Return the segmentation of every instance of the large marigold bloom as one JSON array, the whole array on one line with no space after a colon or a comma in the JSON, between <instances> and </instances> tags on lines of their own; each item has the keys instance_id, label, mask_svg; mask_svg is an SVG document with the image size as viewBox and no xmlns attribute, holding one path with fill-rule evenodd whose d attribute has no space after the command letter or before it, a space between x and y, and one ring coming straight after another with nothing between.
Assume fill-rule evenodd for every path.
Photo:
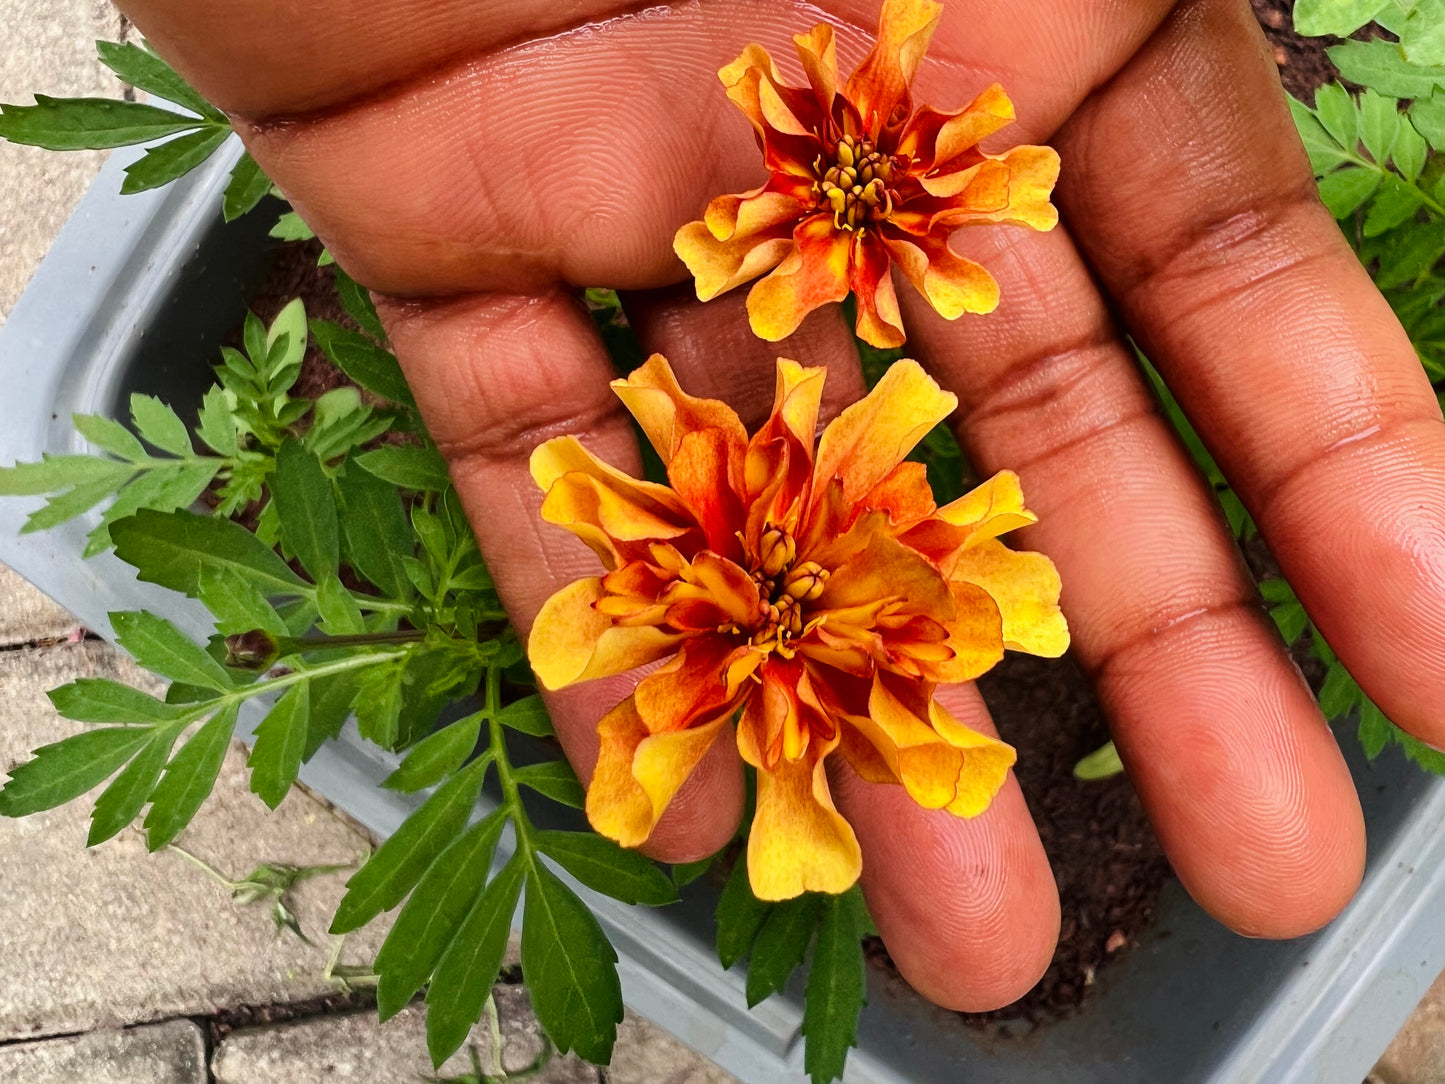
<instances>
[{"instance_id":1,"label":"large marigold bloom","mask_svg":"<svg viewBox=\"0 0 1445 1084\"><path fill-rule=\"evenodd\" d=\"M601 558L607 574L571 583L548 599L532 628L528 654L544 687L554 689L666 659L599 723L600 755L587 797L588 816L596 830L628 847L644 843L675 793L715 741L733 733L742 757L757 770L757 806L746 853L753 891L762 899L781 900L809 890L839 893L855 883L862 865L858 842L830 798L824 759L840 752L865 779L903 785L918 803L969 818L987 808L1015 759L1011 747L963 726L933 698L937 683L969 681L996 664L1006 648L1057 657L1069 643L1055 567L1043 554L1010 551L997 536L1032 522L1014 474L1005 471L950 505L936 507L922 465L903 458L957 403L911 360L895 363L866 398L847 409L814 440L825 370L779 358L773 414L752 438L727 404L684 394L663 357L655 356L614 387L666 464L670 486L640 481L597 460L572 436L547 441L531 457L532 477L547 492L541 515L579 535Z\"/></svg>"},{"instance_id":2,"label":"large marigold bloom","mask_svg":"<svg viewBox=\"0 0 1445 1084\"><path fill-rule=\"evenodd\" d=\"M990 86L966 107L949 112L913 104L910 85L943 9L931 0L884 0L876 45L843 86L840 82L832 27L824 23L793 39L810 87L784 85L768 53L755 43L718 73L730 98L751 121L770 177L762 186L742 194L717 197L702 218L679 229L673 247L695 278L698 298L705 301L770 271L751 289L747 301L751 327L762 338L774 342L792 333L812 309L856 295L858 336L877 347L899 347L905 338L889 266L896 266L944 318L992 311L1000 298L997 283L983 267L952 252L947 239L961 225L1006 221L1048 231L1059 219L1048 199L1059 172L1059 156L1049 147L1019 146L997 156L978 151L977 143L1015 118L1012 103L999 85Z\"/></svg>"}]
</instances>

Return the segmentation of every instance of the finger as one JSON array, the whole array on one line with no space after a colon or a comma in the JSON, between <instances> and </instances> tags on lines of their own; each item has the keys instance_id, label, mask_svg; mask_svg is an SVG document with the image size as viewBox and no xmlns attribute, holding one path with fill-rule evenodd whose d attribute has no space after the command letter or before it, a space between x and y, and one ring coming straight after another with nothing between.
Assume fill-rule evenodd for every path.
<instances>
[{"instance_id":1,"label":"finger","mask_svg":"<svg viewBox=\"0 0 1445 1084\"><path fill-rule=\"evenodd\" d=\"M1080 226L1080 243L1147 353L1154 359L1257 523L1312 618L1367 692L1391 718L1434 745L1445 745L1445 435L1439 410L1409 340L1319 200L1259 31L1245 6L1232 0L1186 0L1133 63L1084 107L1062 135L1060 148L1069 167L1058 196L1068 218Z\"/></svg>"},{"instance_id":2,"label":"finger","mask_svg":"<svg viewBox=\"0 0 1445 1084\"><path fill-rule=\"evenodd\" d=\"M881 936L904 979L931 1001L959 1011L983 1011L1001 1007L1021 997L1040 979L1052 959L1060 922L1059 896L1041 842L1013 773L986 812L970 820L918 806L900 786L865 782L845 763L838 763L830 777L838 807L854 827L863 851L862 887ZM964 724L995 737L996 732L975 686L939 687L937 698Z\"/></svg>"},{"instance_id":3,"label":"finger","mask_svg":"<svg viewBox=\"0 0 1445 1084\"><path fill-rule=\"evenodd\" d=\"M1018 543L1048 552L1060 570L1076 656L1093 678L1129 774L1183 883L1206 909L1237 930L1288 937L1317 927L1338 912L1357 886L1365 853L1361 815L1346 766L1311 696L1261 608L1216 506L1153 402L1069 238L1061 230L1044 235L994 229L959 232L953 246L988 265L1000 280L1003 302L988 318L947 323L910 297L904 306L911 338L941 381L960 396L957 429L969 455L987 473L1009 466L1020 473L1028 505L1040 516Z\"/></svg>"},{"instance_id":4,"label":"finger","mask_svg":"<svg viewBox=\"0 0 1445 1084\"><path fill-rule=\"evenodd\" d=\"M683 388L691 395L724 400L737 411L750 433L767 419L774 400L778 357L790 358L806 366L828 367L819 414L820 425L863 396L866 391L851 330L837 304L821 308L792 335L773 344L760 339L750 330L743 292L730 293L707 303L698 302L689 283L663 289L622 295L625 310L646 354L660 353L667 357Z\"/></svg>"},{"instance_id":5,"label":"finger","mask_svg":"<svg viewBox=\"0 0 1445 1084\"><path fill-rule=\"evenodd\" d=\"M599 572L598 557L569 533L540 519L542 495L527 465L532 449L553 436L577 435L595 455L625 471L639 472L639 452L628 418L609 386L610 362L586 315L571 296L555 293L537 297L487 295L425 305L380 302L383 320L429 430L445 457L504 605L523 640L543 602L562 585ZM649 853L665 861L689 861L713 853L731 838L740 819L743 799L741 763L731 742L718 742L670 804L647 847ZM624 675L545 694L562 747L585 784L590 778L599 751L596 725L601 716L628 695L636 679Z\"/></svg>"}]
</instances>

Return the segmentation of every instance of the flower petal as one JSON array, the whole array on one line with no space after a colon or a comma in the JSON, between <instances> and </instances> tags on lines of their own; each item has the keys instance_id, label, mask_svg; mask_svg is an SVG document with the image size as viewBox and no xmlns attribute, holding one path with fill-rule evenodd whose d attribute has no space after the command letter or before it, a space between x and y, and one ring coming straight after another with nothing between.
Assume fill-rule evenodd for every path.
<instances>
[{"instance_id":1,"label":"flower petal","mask_svg":"<svg viewBox=\"0 0 1445 1084\"><path fill-rule=\"evenodd\" d=\"M857 508L861 510L879 510L887 512L890 524L897 527L924 520L938 512L927 477L927 468L923 463L905 461L900 463L859 500ZM906 533L902 539L907 544Z\"/></svg>"},{"instance_id":2,"label":"flower petal","mask_svg":"<svg viewBox=\"0 0 1445 1084\"><path fill-rule=\"evenodd\" d=\"M666 466L670 464L685 436L690 432L706 429L720 430L741 447L747 440L746 430L735 411L723 401L691 396L682 390L665 357L655 354L626 378L612 381L611 387L640 425Z\"/></svg>"},{"instance_id":3,"label":"flower petal","mask_svg":"<svg viewBox=\"0 0 1445 1084\"><path fill-rule=\"evenodd\" d=\"M1013 471L1001 471L962 497L939 509L935 515L915 524L899 536L901 541L924 555L946 575L951 575L958 552L970 546L1036 522L1037 517L1025 507L1018 477Z\"/></svg>"},{"instance_id":4,"label":"flower petal","mask_svg":"<svg viewBox=\"0 0 1445 1084\"><path fill-rule=\"evenodd\" d=\"M942 6L929 0L884 0L880 13L878 36L872 49L848 80L845 94L860 112L865 130L874 137L882 130L899 126L906 120L911 107L909 87L941 15Z\"/></svg>"},{"instance_id":5,"label":"flower petal","mask_svg":"<svg viewBox=\"0 0 1445 1084\"><path fill-rule=\"evenodd\" d=\"M710 718L722 711L729 701L726 677L728 667L735 658L747 653L747 648L736 648L726 639L716 636L703 636L685 641L673 657L641 680L633 694L637 712L651 735L687 729L703 718Z\"/></svg>"},{"instance_id":6,"label":"flower petal","mask_svg":"<svg viewBox=\"0 0 1445 1084\"><path fill-rule=\"evenodd\" d=\"M833 28L829 23L819 23L808 33L793 36L797 52L814 94L824 115L831 115L834 99L838 90L839 76Z\"/></svg>"},{"instance_id":7,"label":"flower petal","mask_svg":"<svg viewBox=\"0 0 1445 1084\"><path fill-rule=\"evenodd\" d=\"M621 673L676 652L682 638L653 626L626 627L614 626L611 618L597 611L594 605L601 596L601 581L597 577L575 581L553 594L543 606L533 624L528 642L528 655L533 668L545 689L554 690L585 680Z\"/></svg>"},{"instance_id":8,"label":"flower petal","mask_svg":"<svg viewBox=\"0 0 1445 1084\"><path fill-rule=\"evenodd\" d=\"M747 854L749 878L754 895L761 900L776 901L793 898L809 890L837 894L845 891L856 882L862 867L861 851L852 828L836 810L828 786L823 761L824 749L798 761L780 760L774 769L758 771L756 811L749 835Z\"/></svg>"},{"instance_id":9,"label":"flower petal","mask_svg":"<svg viewBox=\"0 0 1445 1084\"><path fill-rule=\"evenodd\" d=\"M732 436L719 429L709 428L686 433L667 467L671 487L688 506L703 529L709 549L732 560L741 559L741 548L735 533L737 524L743 521L745 513L733 479L741 470L740 458L743 452Z\"/></svg>"},{"instance_id":10,"label":"flower petal","mask_svg":"<svg viewBox=\"0 0 1445 1084\"><path fill-rule=\"evenodd\" d=\"M960 552L952 573L953 580L975 584L987 591L996 603L1002 616L1004 642L1008 648L1046 657L1061 656L1069 646L1069 633L1066 621L1058 606L1060 583L1058 572L1050 559L1041 553L1012 551L997 540L986 540Z\"/></svg>"},{"instance_id":11,"label":"flower petal","mask_svg":"<svg viewBox=\"0 0 1445 1084\"><path fill-rule=\"evenodd\" d=\"M842 480L844 503L851 505L860 499L900 463L929 430L952 412L958 402L953 394L942 391L915 361L904 359L892 365L865 398L845 409L825 430L820 440L814 474L814 493L822 492L834 477Z\"/></svg>"},{"instance_id":12,"label":"flower petal","mask_svg":"<svg viewBox=\"0 0 1445 1084\"><path fill-rule=\"evenodd\" d=\"M697 530L690 513L683 519L659 513L657 509L633 500L601 481L580 472L570 472L555 480L548 492L541 509L543 519L572 531L592 548L611 570L641 555L647 549L638 550L638 544L679 539Z\"/></svg>"},{"instance_id":13,"label":"flower petal","mask_svg":"<svg viewBox=\"0 0 1445 1084\"><path fill-rule=\"evenodd\" d=\"M907 155L914 160L916 170L921 173L944 167L959 155L971 150L983 139L1016 119L1013 105L1001 86L996 83L983 90L966 108L949 112L923 106L917 109L899 139L898 153Z\"/></svg>"},{"instance_id":14,"label":"flower petal","mask_svg":"<svg viewBox=\"0 0 1445 1084\"><path fill-rule=\"evenodd\" d=\"M850 287L857 301L856 335L878 349L891 349L902 345L905 339L901 315L891 275L891 256L877 229L865 231L859 235L854 247Z\"/></svg>"},{"instance_id":15,"label":"flower petal","mask_svg":"<svg viewBox=\"0 0 1445 1084\"><path fill-rule=\"evenodd\" d=\"M637 714L633 698L628 697L602 718L598 725L599 755L586 794L586 812L590 823L596 831L626 847L636 847L645 842L655 826L658 816L648 795L633 775L633 765L638 747L648 736L648 731Z\"/></svg>"},{"instance_id":16,"label":"flower petal","mask_svg":"<svg viewBox=\"0 0 1445 1084\"><path fill-rule=\"evenodd\" d=\"M935 216L935 223L953 225L989 222L1013 223L1042 231L1051 230L1058 222L1058 211L1049 201L1060 170L1058 153L1049 147L1025 145L1013 148L1003 155L988 158L1006 169L1006 200L999 204L996 193L997 178L988 174L992 171L981 171L963 184L956 195L950 189L962 182L968 173L936 175L923 180L924 187L933 195L950 196L958 205Z\"/></svg>"},{"instance_id":17,"label":"flower petal","mask_svg":"<svg viewBox=\"0 0 1445 1084\"><path fill-rule=\"evenodd\" d=\"M822 127L824 119L820 106L811 92L790 87L785 84L766 50L756 44L749 44L737 59L718 72L728 97L747 116L762 144L765 166L774 173L811 178L813 161L823 148L816 134Z\"/></svg>"},{"instance_id":18,"label":"flower petal","mask_svg":"<svg viewBox=\"0 0 1445 1084\"><path fill-rule=\"evenodd\" d=\"M793 231L793 249L769 274L754 285L747 298L747 307L753 332L767 341L777 341L791 334L808 314L823 304L842 301L849 292L851 233L833 228L831 215L815 214L801 221Z\"/></svg>"},{"instance_id":19,"label":"flower petal","mask_svg":"<svg viewBox=\"0 0 1445 1084\"><path fill-rule=\"evenodd\" d=\"M723 731L730 728L731 709L710 720L684 730L650 735L639 743L632 765L632 775L649 800L653 814L653 825L659 819L678 790L689 777Z\"/></svg>"},{"instance_id":20,"label":"flower petal","mask_svg":"<svg viewBox=\"0 0 1445 1084\"><path fill-rule=\"evenodd\" d=\"M826 367L805 367L793 360L779 357L776 361L777 369L774 403L768 425L779 424L790 433L808 461L812 458L823 386L826 375Z\"/></svg>"},{"instance_id":21,"label":"flower petal","mask_svg":"<svg viewBox=\"0 0 1445 1084\"><path fill-rule=\"evenodd\" d=\"M684 225L674 237L673 248L695 280L696 294L699 300L707 301L773 269L794 250L794 244L786 227L779 226L774 236L768 232L721 241L715 238L703 221L696 221Z\"/></svg>"},{"instance_id":22,"label":"flower petal","mask_svg":"<svg viewBox=\"0 0 1445 1084\"><path fill-rule=\"evenodd\" d=\"M926 237L905 237L899 233L886 238L889 250L912 284L944 319L956 319L965 313L987 313L996 308L1000 295L999 287L989 272L980 265L954 253L948 245L945 234L933 234Z\"/></svg>"},{"instance_id":23,"label":"flower petal","mask_svg":"<svg viewBox=\"0 0 1445 1084\"><path fill-rule=\"evenodd\" d=\"M946 645L953 654L949 659L928 664L925 671L932 680L942 683L958 683L973 680L989 670L1003 658L1005 644L1003 620L999 603L984 589L974 584L954 582L949 585L954 607L953 615L945 622L948 633Z\"/></svg>"},{"instance_id":24,"label":"flower petal","mask_svg":"<svg viewBox=\"0 0 1445 1084\"><path fill-rule=\"evenodd\" d=\"M1009 770L1016 761L1016 752L1011 746L973 730L958 721L936 700L930 700L929 719L935 731L963 754L963 764L958 776L956 798L946 807L949 812L961 817L973 817L985 811L1006 781Z\"/></svg>"}]
</instances>

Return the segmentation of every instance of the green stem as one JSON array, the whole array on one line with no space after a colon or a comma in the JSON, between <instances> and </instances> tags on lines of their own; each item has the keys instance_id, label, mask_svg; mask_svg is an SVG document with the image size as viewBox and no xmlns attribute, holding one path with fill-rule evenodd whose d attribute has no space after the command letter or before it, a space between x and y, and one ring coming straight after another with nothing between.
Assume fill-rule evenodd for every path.
<instances>
[{"instance_id":1,"label":"green stem","mask_svg":"<svg viewBox=\"0 0 1445 1084\"><path fill-rule=\"evenodd\" d=\"M487 672L484 711L488 720L491 751L503 797L503 805L514 826L517 852L531 869L535 868L533 844L530 835L530 825L521 802L518 787L506 751L504 726L498 719L500 708L500 689L501 667L490 665Z\"/></svg>"},{"instance_id":2,"label":"green stem","mask_svg":"<svg viewBox=\"0 0 1445 1084\"><path fill-rule=\"evenodd\" d=\"M386 632L307 638L291 637L277 638L277 649L281 656L346 647L414 643L424 639L426 633L422 630L405 630L394 632Z\"/></svg>"},{"instance_id":3,"label":"green stem","mask_svg":"<svg viewBox=\"0 0 1445 1084\"><path fill-rule=\"evenodd\" d=\"M1372 169L1383 177L1392 177L1404 184L1415 192L1423 205L1436 214L1445 219L1445 206L1434 199L1416 182L1408 180L1401 174L1387 168L1378 163L1351 153L1347 153L1348 160L1353 163L1366 168Z\"/></svg>"}]
</instances>

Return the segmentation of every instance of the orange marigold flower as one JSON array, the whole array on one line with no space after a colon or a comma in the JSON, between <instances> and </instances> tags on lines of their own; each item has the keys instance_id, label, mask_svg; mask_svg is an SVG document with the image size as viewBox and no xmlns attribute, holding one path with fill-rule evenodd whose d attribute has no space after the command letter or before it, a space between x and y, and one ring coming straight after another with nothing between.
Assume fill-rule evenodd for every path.
<instances>
[{"instance_id":1,"label":"orange marigold flower","mask_svg":"<svg viewBox=\"0 0 1445 1084\"><path fill-rule=\"evenodd\" d=\"M770 271L751 289L747 301L752 330L770 342L791 334L812 309L856 295L858 336L877 347L899 347L905 338L889 268L894 262L938 313L948 319L992 311L1000 298L997 283L983 267L952 252L947 239L958 226L1006 221L1041 230L1052 229L1059 216L1048 200L1059 171L1059 157L1050 147L1018 146L998 156L979 152L977 143L1015 118L1012 103L999 85L991 85L966 107L949 112L913 104L910 85L943 9L931 0L884 0L876 45L843 86L840 82L832 27L824 23L793 39L810 87L785 86L767 51L754 43L718 73L729 96L754 126L769 176L765 184L743 194L718 196L702 218L679 229L673 247L695 278L698 298L705 301Z\"/></svg>"},{"instance_id":2,"label":"orange marigold flower","mask_svg":"<svg viewBox=\"0 0 1445 1084\"><path fill-rule=\"evenodd\" d=\"M531 457L532 476L546 493L542 517L574 532L598 553L607 574L571 583L548 599L532 628L528 654L544 687L554 689L665 659L599 725L600 755L587 797L588 817L599 832L629 847L644 843L681 784L735 719L739 753L757 770L757 807L746 854L753 891L764 900L786 899L810 890L841 893L857 880L862 861L854 832L832 804L823 761L837 750L866 780L902 784L919 804L970 818L987 808L1015 759L1011 747L961 725L933 697L936 684L975 679L1010 649L1057 657L1068 645L1056 570L1045 555L1008 550L997 536L1032 522L1015 475L1006 471L944 508L935 505L923 465L903 458L957 404L912 360L894 364L867 397L844 411L813 443L825 370L779 358L773 414L752 438L726 403L687 396L660 355L613 385L667 466L669 486L637 480L597 460L572 436L547 441Z\"/></svg>"}]
</instances>

